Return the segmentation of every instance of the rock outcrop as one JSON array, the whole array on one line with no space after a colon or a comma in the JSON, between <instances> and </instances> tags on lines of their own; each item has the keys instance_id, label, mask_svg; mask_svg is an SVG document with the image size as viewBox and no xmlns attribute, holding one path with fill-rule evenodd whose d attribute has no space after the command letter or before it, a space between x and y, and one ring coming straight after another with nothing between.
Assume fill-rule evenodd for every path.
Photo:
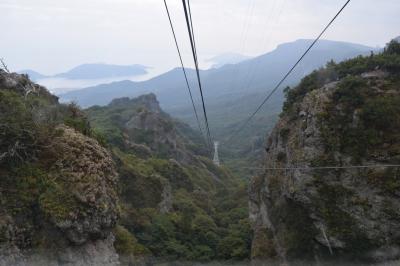
<instances>
[{"instance_id":1,"label":"rock outcrop","mask_svg":"<svg viewBox=\"0 0 400 266\"><path fill-rule=\"evenodd\" d=\"M147 94L133 99L127 98L114 99L110 104L104 107L93 107L86 110L93 124L103 130L111 143L115 144L124 149L130 149L137 155L147 158L153 156L160 156L166 158L172 158L185 163L193 162L194 158L192 155L193 150L187 150L197 145L190 139L185 136L182 131L187 131L194 132L188 126L174 119L162 111L154 94ZM109 133L112 126L112 134ZM199 139L199 136L194 137Z\"/></svg>"},{"instance_id":2,"label":"rock outcrop","mask_svg":"<svg viewBox=\"0 0 400 266\"><path fill-rule=\"evenodd\" d=\"M1 97L0 112L0 146L1 150L0 169L0 265L67 265L71 266L86 265L119 265L118 256L114 249L114 237L112 233L118 219L117 173L110 153L94 139L83 133L88 131L75 109L71 111L67 106L60 105L56 97L51 95L46 89L29 81L26 76L0 71L0 91ZM75 125L77 129L66 126L63 122Z\"/></svg>"},{"instance_id":3,"label":"rock outcrop","mask_svg":"<svg viewBox=\"0 0 400 266\"><path fill-rule=\"evenodd\" d=\"M55 137L50 144L51 149L49 153L54 155L55 160L48 164L49 174L58 183L59 187L43 195L39 203L41 208L50 221L65 234L69 241L78 245L82 244L93 238L101 238L105 239L109 234L110 230L115 226L117 219L117 205L118 197L116 191L117 179L117 175L111 156L105 148L100 146L95 140L78 133L73 129L61 125L58 129L60 136Z\"/></svg>"},{"instance_id":4,"label":"rock outcrop","mask_svg":"<svg viewBox=\"0 0 400 266\"><path fill-rule=\"evenodd\" d=\"M399 56L382 54L364 58L360 58L337 65L333 64L305 78L300 85L288 93L288 98L279 121L269 137L266 146L265 173L261 176L253 178L250 185L250 218L255 232L252 247L252 256L255 261L279 261L290 264L299 260L311 265L326 261L344 261L367 262L386 261L400 258L400 168L386 165L400 165L400 117L399 113L400 95L399 69L393 63L387 70L381 65ZM359 69L348 67L359 64ZM365 72L354 73L360 70Z\"/></svg>"}]
</instances>

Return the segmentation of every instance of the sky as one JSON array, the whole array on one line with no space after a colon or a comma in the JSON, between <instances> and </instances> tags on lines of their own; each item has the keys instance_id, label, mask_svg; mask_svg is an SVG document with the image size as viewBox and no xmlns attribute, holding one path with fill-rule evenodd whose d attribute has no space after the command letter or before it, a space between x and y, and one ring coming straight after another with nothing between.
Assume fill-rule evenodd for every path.
<instances>
[{"instance_id":1,"label":"sky","mask_svg":"<svg viewBox=\"0 0 400 266\"><path fill-rule=\"evenodd\" d=\"M159 72L163 72L178 66L179 63L167 17L163 0L0 0L0 24L2 28L0 40L0 58L4 59L11 70L32 69L48 75L65 71L77 65L84 63L141 64L149 66ZM280 43L293 41L300 38L314 38L330 20L346 0L190 0L198 55L202 68L206 67L207 59L220 54L231 52L252 56L259 55L272 50ZM323 38L333 40L346 41L373 46L383 46L392 38L400 35L400 0L352 0ZM193 67L181 0L167 0L186 66Z\"/></svg>"}]
</instances>

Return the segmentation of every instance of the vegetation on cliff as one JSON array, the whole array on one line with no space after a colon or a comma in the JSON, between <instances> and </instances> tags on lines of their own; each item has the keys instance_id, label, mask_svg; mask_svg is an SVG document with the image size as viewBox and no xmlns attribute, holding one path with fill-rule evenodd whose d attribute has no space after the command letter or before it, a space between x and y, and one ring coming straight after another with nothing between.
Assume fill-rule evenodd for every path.
<instances>
[{"instance_id":1,"label":"vegetation on cliff","mask_svg":"<svg viewBox=\"0 0 400 266\"><path fill-rule=\"evenodd\" d=\"M400 70L400 53L399 51L400 43L394 40L392 40L387 46L382 53L375 54L371 52L371 56L361 56L342 62L338 64L333 61L327 63L326 67L312 72L312 73L301 80L300 84L293 89L288 88L285 90L286 98L283 109L282 115L287 113L293 111L294 103L298 103L303 99L305 95L313 90L321 88L324 85L330 82L341 80L346 77L351 76L355 77L367 72L374 71L384 71L391 74L390 80L396 80L398 77L398 73Z\"/></svg>"},{"instance_id":2,"label":"vegetation on cliff","mask_svg":"<svg viewBox=\"0 0 400 266\"><path fill-rule=\"evenodd\" d=\"M279 258L289 260L303 259L312 264L316 257L320 260L353 260L367 262L400 258L399 248L400 244L397 232L400 225L397 219L399 212L399 170L394 167L384 167L378 165L396 165L400 163L400 104L400 44L392 40L382 53L351 59L338 64L330 61L326 67L316 71L305 77L297 87L285 89L286 99L280 119L267 142L266 167L278 167L301 168L294 170L268 170L262 177L252 179L250 191L251 215L255 232L252 254L254 258L262 257L261 250L265 254L271 254L269 258ZM356 165L372 165L373 167L362 169L348 167ZM338 166L343 168L327 169L327 167ZM267 251L259 247L268 247Z\"/></svg>"},{"instance_id":3,"label":"vegetation on cliff","mask_svg":"<svg viewBox=\"0 0 400 266\"><path fill-rule=\"evenodd\" d=\"M25 252L41 250L49 252L47 258L53 257L57 260L57 250L53 249L54 246L65 249L73 246L87 244L98 239L106 239L117 221L117 175L111 155L91 137L95 135L83 113L74 105L63 105L44 88L30 82L26 76L10 73L0 70L0 214L0 253L15 250L15 254L3 257L5 261L0 260L0 264L18 264L13 259L25 256Z\"/></svg>"}]
</instances>

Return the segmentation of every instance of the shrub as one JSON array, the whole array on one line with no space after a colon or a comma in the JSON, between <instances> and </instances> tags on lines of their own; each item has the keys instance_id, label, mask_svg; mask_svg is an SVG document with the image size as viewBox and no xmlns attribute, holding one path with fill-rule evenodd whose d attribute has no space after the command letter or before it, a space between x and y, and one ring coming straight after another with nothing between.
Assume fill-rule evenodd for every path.
<instances>
[{"instance_id":1,"label":"shrub","mask_svg":"<svg viewBox=\"0 0 400 266\"><path fill-rule=\"evenodd\" d=\"M361 117L367 127L372 127L379 131L392 132L398 130L400 127L400 97L398 96L396 97L382 97L369 99L366 103L362 110Z\"/></svg>"},{"instance_id":2,"label":"shrub","mask_svg":"<svg viewBox=\"0 0 400 266\"><path fill-rule=\"evenodd\" d=\"M137 240L134 235L131 234L127 229L120 225L117 225L115 229L114 230L115 239L114 246L116 250L119 255L127 256L134 255L142 255L148 253L147 249L143 246L137 242Z\"/></svg>"},{"instance_id":3,"label":"shrub","mask_svg":"<svg viewBox=\"0 0 400 266\"><path fill-rule=\"evenodd\" d=\"M3 163L8 166L18 162L29 160L35 157L40 148L41 133L42 127L38 124L34 123L28 104L23 99L20 95L15 92L6 90L0 90L0 164Z\"/></svg>"},{"instance_id":4,"label":"shrub","mask_svg":"<svg viewBox=\"0 0 400 266\"><path fill-rule=\"evenodd\" d=\"M393 40L389 43L388 43L384 51L385 54L389 54L390 55L395 54L400 55L400 42L395 40Z\"/></svg>"}]
</instances>

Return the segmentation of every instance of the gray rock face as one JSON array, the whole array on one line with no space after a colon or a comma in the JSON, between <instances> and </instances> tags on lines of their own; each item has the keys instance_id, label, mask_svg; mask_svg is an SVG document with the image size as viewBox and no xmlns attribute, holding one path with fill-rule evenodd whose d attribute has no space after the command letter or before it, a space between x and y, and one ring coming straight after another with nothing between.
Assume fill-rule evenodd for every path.
<instances>
[{"instance_id":1,"label":"gray rock face","mask_svg":"<svg viewBox=\"0 0 400 266\"><path fill-rule=\"evenodd\" d=\"M58 129L63 131L62 135L54 140L53 149L58 155L58 159L52 167L55 176L62 179L67 193L73 195L76 202L67 208L71 207L64 216L56 211L51 202L47 203L43 203L43 208L52 222L60 229L65 232L68 239L75 244L83 244L92 237L101 238L107 237L109 230L115 226L117 219L117 203L118 197L116 191L117 176L111 156L106 149L98 145L96 141L80 134L68 127L61 127ZM63 176L58 176L60 172Z\"/></svg>"},{"instance_id":2,"label":"gray rock face","mask_svg":"<svg viewBox=\"0 0 400 266\"><path fill-rule=\"evenodd\" d=\"M353 157L348 154L334 150L328 152L326 141L327 132L322 132L325 119L333 114L327 113L327 107L333 103L333 94L338 88L337 83L330 83L319 89L311 91L296 106L297 114L284 114L272 132L267 142L265 164L266 170L263 176L256 177L251 180L249 192L250 200L250 218L255 232L251 256L255 259L275 259L286 262L298 259L306 260L311 265L323 260L337 258L344 259L348 258L365 260L380 261L395 259L400 257L400 203L398 191L377 184L376 178L384 180L393 180L391 184L395 187L400 176L398 169L382 167L359 169L355 168L345 169L312 169L311 166L338 165L346 166L354 164ZM391 156L377 156L386 152L382 145L360 160L362 165L388 164L397 162L399 151L391 148ZM393 94L393 90L385 92L376 80L385 77L385 75L374 75L372 95ZM359 110L347 115L351 118L349 127L356 127L360 123ZM342 105L331 106L341 112ZM363 78L370 79L370 74L364 74Z\"/></svg>"},{"instance_id":3,"label":"gray rock face","mask_svg":"<svg viewBox=\"0 0 400 266\"><path fill-rule=\"evenodd\" d=\"M147 94L131 99L127 97L119 98L112 100L109 106L113 107L118 106L124 106L131 105L132 107L141 106L142 106L149 111L158 113L162 112L155 94L151 93Z\"/></svg>"},{"instance_id":4,"label":"gray rock face","mask_svg":"<svg viewBox=\"0 0 400 266\"><path fill-rule=\"evenodd\" d=\"M59 257L58 261L62 263L59 264L70 266L83 266L87 265L94 266L102 266L119 265L118 255L116 253L113 245L114 241L114 238L112 234L109 234L107 238L103 240L99 240L88 242L83 245L78 247L74 246L69 247L65 250L59 253Z\"/></svg>"},{"instance_id":5,"label":"gray rock face","mask_svg":"<svg viewBox=\"0 0 400 266\"><path fill-rule=\"evenodd\" d=\"M123 125L124 136L127 146L133 146L133 150L138 145L144 144L150 148L151 153L160 155L163 157L173 158L182 163L198 163L187 149L187 146L192 145L191 141L181 134L175 125L175 121L167 114L162 111L154 94L148 94L133 99L129 99L129 105L135 106L138 110L130 116L128 120ZM127 108L127 103L125 98L115 100ZM109 105L112 106L113 102Z\"/></svg>"},{"instance_id":6,"label":"gray rock face","mask_svg":"<svg viewBox=\"0 0 400 266\"><path fill-rule=\"evenodd\" d=\"M31 251L28 253L22 251L15 247L7 249L7 254L0 255L0 265L31 266L57 266L61 265L66 266L105 266L120 265L118 256L115 251L113 245L114 239L113 235L110 234L106 239L87 242L80 246L69 246L62 250L58 251L53 250L45 252L40 250Z\"/></svg>"},{"instance_id":7,"label":"gray rock face","mask_svg":"<svg viewBox=\"0 0 400 266\"><path fill-rule=\"evenodd\" d=\"M6 89L13 90L21 94L26 96L30 93L35 93L50 100L50 101L54 103L58 103L58 97L53 95L45 88L41 86L30 81L27 75L14 73L8 73L1 69L0 70L0 83L1 89Z\"/></svg>"},{"instance_id":8,"label":"gray rock face","mask_svg":"<svg viewBox=\"0 0 400 266\"><path fill-rule=\"evenodd\" d=\"M96 117L101 110L103 117L107 117L107 122L115 125L122 131L123 139L125 146L144 158L154 155L166 158L173 158L182 163L193 163L195 160L187 148L196 145L184 135L181 131L192 131L182 123L173 119L160 108L159 103L155 95L151 93L135 98L124 98L114 99L107 107L91 108L88 111L89 117ZM106 115L103 113L114 114L112 115ZM96 118L93 123L96 124Z\"/></svg>"},{"instance_id":9,"label":"gray rock face","mask_svg":"<svg viewBox=\"0 0 400 266\"><path fill-rule=\"evenodd\" d=\"M164 179L163 182L163 189L161 197L161 201L159 204L159 209L160 213L169 213L173 208L173 200L172 189L171 185L169 181Z\"/></svg>"}]
</instances>

